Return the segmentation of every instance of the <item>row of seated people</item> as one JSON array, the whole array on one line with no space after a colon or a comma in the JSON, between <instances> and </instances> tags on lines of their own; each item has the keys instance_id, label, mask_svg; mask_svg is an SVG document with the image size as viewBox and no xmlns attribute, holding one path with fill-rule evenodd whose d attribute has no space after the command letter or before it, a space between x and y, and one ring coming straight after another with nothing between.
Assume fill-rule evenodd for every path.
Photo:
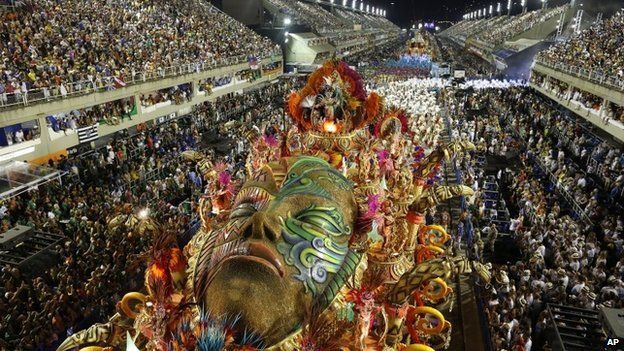
<instances>
[{"instance_id":1,"label":"row of seated people","mask_svg":"<svg viewBox=\"0 0 624 351\"><path fill-rule=\"evenodd\" d=\"M479 26L483 24L483 23L487 21L486 19L478 19L476 20L463 20L441 32L442 35L450 37L456 37L459 35L461 35L471 28L475 26Z\"/></svg>"},{"instance_id":2,"label":"row of seated people","mask_svg":"<svg viewBox=\"0 0 624 351\"><path fill-rule=\"evenodd\" d=\"M347 28L346 23L341 20L318 4L305 3L297 0L267 0L271 5L279 10L280 13L290 16L291 24L305 24L309 26L315 31L321 33L336 30L342 30Z\"/></svg>"},{"instance_id":3,"label":"row of seated people","mask_svg":"<svg viewBox=\"0 0 624 351\"><path fill-rule=\"evenodd\" d=\"M468 38L474 35L496 29L507 24L509 22L514 20L514 17L504 16L498 16L485 20L481 22L476 22L476 24L470 27L458 34L458 36L464 39Z\"/></svg>"},{"instance_id":4,"label":"row of seated people","mask_svg":"<svg viewBox=\"0 0 624 351\"><path fill-rule=\"evenodd\" d=\"M490 76L495 73L495 69L493 65L483 59L470 51L464 50L455 43L449 40L440 37L439 45L441 52L441 56L445 61L465 69L467 77L473 77Z\"/></svg>"},{"instance_id":5,"label":"row of seated people","mask_svg":"<svg viewBox=\"0 0 624 351\"><path fill-rule=\"evenodd\" d=\"M541 52L537 55L536 60L553 64L561 64L567 68L583 69L587 71L597 72L606 78L609 77L617 77L620 81L624 80L624 53L621 46L624 44L624 39L621 34L624 30L624 11L620 11L610 18L594 25L568 40L554 45L547 50Z\"/></svg>"},{"instance_id":6,"label":"row of seated people","mask_svg":"<svg viewBox=\"0 0 624 351\"><path fill-rule=\"evenodd\" d=\"M45 90L47 95L64 94L101 87L115 77L117 83L138 79L146 73L150 76L167 68L206 63L210 66L222 63L232 57L253 55L267 57L280 50L274 42L260 36L206 2L197 0L187 1L176 0L170 1L155 0L136 2L125 0L112 2L82 1L26 0L16 7L0 7L0 51L4 60L0 61L0 105L9 103L16 98L15 93L23 95Z\"/></svg>"},{"instance_id":7,"label":"row of seated people","mask_svg":"<svg viewBox=\"0 0 624 351\"><path fill-rule=\"evenodd\" d=\"M0 210L2 230L6 230L19 223L52 232L63 232L66 240L53 250L60 255L61 261L41 274L20 271L18 267L4 266L0 273L0 310L7 312L0 321L0 349L22 350L52 350L67 336L95 323L107 320L114 310L121 292L141 287L144 269L140 256L150 245L151 238L138 235L127 227L112 228L108 225L112 219L137 213L138 209L149 208L150 214L169 230L178 233L185 231L194 214L202 183L201 176L193 164L180 158L181 151L201 149L203 134L226 134L238 144L225 154L217 154L208 147L204 152L215 161L223 162L235 181L243 176L247 145L241 128L223 128L232 121L246 122L259 128L277 131L282 126L284 93L299 81L281 81L269 89L283 92L268 100L257 101L259 91L253 97L233 95L215 105L208 103L198 106L192 114L179 120L151 127L141 127L137 135L117 137L106 146L89 155L50 161L50 166L69 172L62 184L52 183L3 202ZM248 98L256 102L233 116L227 113L231 108L245 103Z\"/></svg>"},{"instance_id":8,"label":"row of seated people","mask_svg":"<svg viewBox=\"0 0 624 351\"><path fill-rule=\"evenodd\" d=\"M475 36L477 39L491 46L496 46L513 37L539 24L557 16L559 16L569 8L565 5L549 9L533 11L517 16L513 17L506 21L502 24L486 30L482 31Z\"/></svg>"},{"instance_id":9,"label":"row of seated people","mask_svg":"<svg viewBox=\"0 0 624 351\"><path fill-rule=\"evenodd\" d=\"M562 119L560 112L543 103L531 93L511 90L493 98L493 104L504 108L513 117L508 119L510 130L520 130L519 136L528 147L521 151L523 161L520 170L514 171L511 183L511 196L519 211L516 239L524 259L502 267L494 282L494 290L488 293L488 307L495 343L509 348L521 343L526 350L534 342L534 349L547 349L545 329L550 323L544 311L545 303L554 303L590 309L602 306L621 308L624 295L622 249L624 230L623 210L616 205L623 200L622 184L624 177L621 153L614 149L604 160L609 170L618 175L613 181L610 174L598 174L596 181L586 172L583 160L566 157L567 147L560 140L555 121ZM573 138L581 139L586 131L579 128ZM557 185L545 172L555 174ZM565 192L573 193L572 199L564 197ZM594 149L597 156L606 152ZM571 206L571 201L578 202L580 206ZM591 143L583 147L591 148ZM580 209L586 216L579 214Z\"/></svg>"},{"instance_id":10,"label":"row of seated people","mask_svg":"<svg viewBox=\"0 0 624 351\"><path fill-rule=\"evenodd\" d=\"M306 2L297 0L267 0L271 7L277 10L281 16L287 15L290 20L290 24L299 25L308 25L315 31L319 33L326 33L353 29L355 24L361 25L363 29L379 29L397 31L398 27L384 17L343 9L335 8L332 12L319 4Z\"/></svg>"},{"instance_id":11,"label":"row of seated people","mask_svg":"<svg viewBox=\"0 0 624 351\"><path fill-rule=\"evenodd\" d=\"M495 349L534 350L548 350L554 345L548 345L545 331L549 323L545 309L547 302L591 309L601 306L623 308L624 284L621 279L624 272L624 259L621 260L624 240L624 212L615 206L624 199L622 164L617 161L615 167L620 175L609 188L599 185L608 181L591 182L580 161L566 157L567 147L559 143L555 123L560 118L558 110L548 108L527 88L513 88L508 90L494 89L480 92L493 108L489 113L497 117L479 121L499 130L499 143L506 143L521 157L514 167L505 171L511 174L506 179L507 196L513 212L510 230L520 251L520 257L505 264L496 264L493 285L484 292L487 316ZM565 192L575 193L574 201L584 202L579 214L579 206L572 206ZM547 172L555 174L555 184Z\"/></svg>"},{"instance_id":12,"label":"row of seated people","mask_svg":"<svg viewBox=\"0 0 624 351\"><path fill-rule=\"evenodd\" d=\"M581 107L595 114L600 116L605 124L609 124L613 120L615 125L624 128L624 106L618 104L613 102L609 102L605 106L603 98L575 87L571 87L566 83L554 78L549 78L538 72L532 72L530 81L560 99L576 103L577 108Z\"/></svg>"},{"instance_id":13,"label":"row of seated people","mask_svg":"<svg viewBox=\"0 0 624 351\"><path fill-rule=\"evenodd\" d=\"M98 124L117 125L126 120L131 120L138 112L134 98L130 97L82 109L73 110L67 113L62 113L46 116L47 126L50 130L51 138L55 139L81 128ZM192 94L190 84L183 84L148 94L141 94L141 106L145 108L163 103L170 104L180 104L190 101ZM12 126L7 131L7 146L39 138L40 130L36 122L31 123L24 123ZM230 74L223 77L206 79L200 83L199 90L211 93L214 88L230 84L233 78ZM236 77L237 81L242 79L253 80L253 74L258 71L247 70L238 73Z\"/></svg>"},{"instance_id":14,"label":"row of seated people","mask_svg":"<svg viewBox=\"0 0 624 351\"><path fill-rule=\"evenodd\" d=\"M133 98L127 98L83 109L79 109L64 113L55 114L47 117L47 125L53 138L73 133L80 128L98 124L118 125L125 120L131 120L137 113L137 106ZM259 102L260 97L271 99L280 94L284 94L291 88L291 84L270 84L248 94L240 94L233 96L229 94L217 99L216 104L216 111L225 113L227 110L231 114L236 111L248 108ZM169 89L165 89L149 94L142 95L141 104L143 108L163 103L177 104L186 101L190 98L190 85L181 85ZM34 135L38 136L38 129L29 130L25 133L21 128L22 132L17 134L25 136L20 141L28 140ZM209 90L213 84L222 84L212 81ZM238 108L233 109L234 105Z\"/></svg>"}]
</instances>

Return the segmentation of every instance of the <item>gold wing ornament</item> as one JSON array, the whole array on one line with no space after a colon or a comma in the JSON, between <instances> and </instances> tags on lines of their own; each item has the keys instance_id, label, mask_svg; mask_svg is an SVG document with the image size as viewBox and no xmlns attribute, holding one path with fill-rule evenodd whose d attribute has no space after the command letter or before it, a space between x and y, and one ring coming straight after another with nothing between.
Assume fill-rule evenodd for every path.
<instances>
[{"instance_id":1,"label":"gold wing ornament","mask_svg":"<svg viewBox=\"0 0 624 351\"><path fill-rule=\"evenodd\" d=\"M214 172L214 165L211 161L209 157L202 153L197 151L190 150L182 152L182 157L187 160L192 161L197 163L200 172L205 181L212 177L216 176L216 172Z\"/></svg>"},{"instance_id":2,"label":"gold wing ornament","mask_svg":"<svg viewBox=\"0 0 624 351\"><path fill-rule=\"evenodd\" d=\"M427 209L432 208L449 199L460 196L471 196L475 193L471 188L463 185L440 186L436 185L429 188L420 193L420 197L412 204L412 209L418 213L422 213Z\"/></svg>"},{"instance_id":3,"label":"gold wing ornament","mask_svg":"<svg viewBox=\"0 0 624 351\"><path fill-rule=\"evenodd\" d=\"M134 322L147 298L145 295L137 292L132 292L125 295L118 306L118 313L111 317L107 323L96 324L69 337L57 348L57 351L67 351L79 348L80 351L103 351L115 349L124 345L127 333L134 330Z\"/></svg>"},{"instance_id":4,"label":"gold wing ornament","mask_svg":"<svg viewBox=\"0 0 624 351\"><path fill-rule=\"evenodd\" d=\"M490 271L492 265L484 265L475 261L469 261L465 256L449 258L449 257L438 258L423 262L417 265L410 271L404 274L397 283L392 286L387 296L389 304L393 306L405 306L415 290L426 291L430 289L431 282L441 287L439 289L445 289L445 284L440 283L457 275L472 273L476 274L480 281L488 285L492 277ZM401 329L407 316L396 314L391 317L389 323L392 327L389 331L386 341L386 345L393 347L399 342L402 336ZM437 318L440 322L440 326L444 324L444 320L436 313ZM425 332L430 331L426 327Z\"/></svg>"},{"instance_id":5,"label":"gold wing ornament","mask_svg":"<svg viewBox=\"0 0 624 351\"><path fill-rule=\"evenodd\" d=\"M57 349L57 351L68 351L80 348L80 351L86 350L89 351L103 350L104 347L116 347L123 344L125 335L125 331L133 328L133 320L117 312L107 323L100 324L96 324L87 329L81 331L68 337Z\"/></svg>"},{"instance_id":6,"label":"gold wing ornament","mask_svg":"<svg viewBox=\"0 0 624 351\"><path fill-rule=\"evenodd\" d=\"M415 177L426 178L433 170L433 169L443 161L449 161L456 155L460 153L477 150L474 144L468 141L458 140L444 145L431 152L428 156L425 157L420 166L415 173Z\"/></svg>"}]
</instances>

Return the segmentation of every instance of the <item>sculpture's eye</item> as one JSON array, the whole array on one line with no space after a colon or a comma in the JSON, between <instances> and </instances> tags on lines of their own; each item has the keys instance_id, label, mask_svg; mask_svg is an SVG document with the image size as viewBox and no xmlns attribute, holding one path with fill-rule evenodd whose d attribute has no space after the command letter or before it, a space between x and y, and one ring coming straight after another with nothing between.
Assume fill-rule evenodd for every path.
<instances>
[{"instance_id":1,"label":"sculpture's eye","mask_svg":"<svg viewBox=\"0 0 624 351\"><path fill-rule=\"evenodd\" d=\"M333 207L329 207L313 206L315 205L309 207L297 215L296 219L307 225L310 230L314 228L321 229L321 232L332 237L339 237L350 234L350 228L343 223L342 215Z\"/></svg>"},{"instance_id":2,"label":"sculpture's eye","mask_svg":"<svg viewBox=\"0 0 624 351\"><path fill-rule=\"evenodd\" d=\"M233 210L230 215L230 219L235 219L248 218L252 216L256 211L257 213L257 209L255 205L249 202L244 202L239 204L233 209Z\"/></svg>"}]
</instances>

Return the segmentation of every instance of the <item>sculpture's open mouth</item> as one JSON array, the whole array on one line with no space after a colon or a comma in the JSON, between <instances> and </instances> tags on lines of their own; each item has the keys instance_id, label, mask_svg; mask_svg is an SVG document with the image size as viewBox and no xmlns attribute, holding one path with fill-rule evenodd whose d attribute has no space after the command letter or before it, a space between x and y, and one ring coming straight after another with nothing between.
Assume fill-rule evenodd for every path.
<instances>
[{"instance_id":1,"label":"sculpture's open mouth","mask_svg":"<svg viewBox=\"0 0 624 351\"><path fill-rule=\"evenodd\" d=\"M244 243L245 250L236 250L236 254L230 256L223 260L222 263L232 260L240 259L252 261L263 265L269 268L277 275L282 278L285 276L285 271L281 263L277 257L272 251L272 250L262 243L252 243Z\"/></svg>"}]
</instances>

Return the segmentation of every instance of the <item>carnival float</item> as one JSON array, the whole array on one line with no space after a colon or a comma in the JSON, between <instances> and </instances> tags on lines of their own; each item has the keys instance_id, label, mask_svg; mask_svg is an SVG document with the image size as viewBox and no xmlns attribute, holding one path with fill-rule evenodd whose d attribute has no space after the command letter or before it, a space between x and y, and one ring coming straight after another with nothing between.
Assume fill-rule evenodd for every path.
<instances>
[{"instance_id":1,"label":"carnival float","mask_svg":"<svg viewBox=\"0 0 624 351\"><path fill-rule=\"evenodd\" d=\"M433 146L424 155L406 112L384 104L383 97L367 91L359 74L342 61L329 61L309 76L305 88L288 96L288 110L293 125L279 137L249 133L254 146L247 162L248 177L242 185L234 182L222 165L214 164L197 153L186 154L197 162L208 184L199 208L203 227L183 249L176 246L175 235L150 219L124 218L118 221L142 228L141 234L153 236L153 248L148 254L144 291L127 293L118 305L118 311L107 323L98 324L69 337L57 351L137 350L402 350L418 351L447 349L453 327L443 316L453 305L453 291L447 282L457 274L475 274L484 285L491 279L487 267L463 257L453 257L447 247L450 238L442 226L424 224L424 211L447 199L473 193L469 187L439 185L436 178L442 163L456 153L474 149L467 141Z\"/></svg>"}]
</instances>

